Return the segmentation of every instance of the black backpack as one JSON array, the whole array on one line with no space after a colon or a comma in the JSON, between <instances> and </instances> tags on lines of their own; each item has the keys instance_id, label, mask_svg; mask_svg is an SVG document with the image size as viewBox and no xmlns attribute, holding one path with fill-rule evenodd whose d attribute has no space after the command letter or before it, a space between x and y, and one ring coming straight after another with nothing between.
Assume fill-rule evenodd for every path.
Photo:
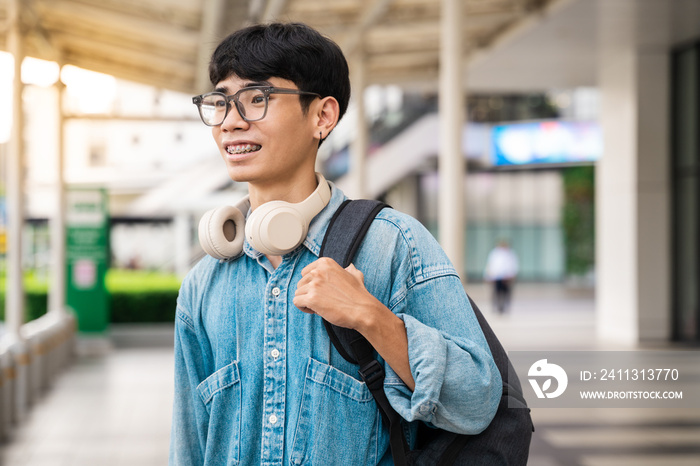
<instances>
[{"instance_id":1,"label":"black backpack","mask_svg":"<svg viewBox=\"0 0 700 466\"><path fill-rule=\"evenodd\" d=\"M377 403L385 425L389 430L392 456L395 465L526 465L532 433L534 429L529 409L522 394L522 388L505 351L475 303L468 298L487 341L503 381L503 393L496 415L486 430L477 435L461 435L420 424L415 449L410 451L401 425L402 419L390 405L383 388L385 371L375 358L375 351L368 341L357 331L336 326L324 321L327 332L334 346L344 359L360 366L359 373ZM366 200L346 200L338 209L331 220L322 245L320 255L332 258L344 268L350 264L374 218L387 205L378 201Z\"/></svg>"}]
</instances>

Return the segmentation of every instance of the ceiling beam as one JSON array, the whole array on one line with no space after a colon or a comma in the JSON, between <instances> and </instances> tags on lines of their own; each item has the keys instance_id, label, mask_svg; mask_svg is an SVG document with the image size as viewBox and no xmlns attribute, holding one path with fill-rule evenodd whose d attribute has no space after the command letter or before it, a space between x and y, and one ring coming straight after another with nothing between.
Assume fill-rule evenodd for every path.
<instances>
[{"instance_id":1,"label":"ceiling beam","mask_svg":"<svg viewBox=\"0 0 700 466\"><path fill-rule=\"evenodd\" d=\"M162 70L145 69L126 66L122 63L108 62L78 54L74 54L69 51L65 54L66 62L78 67L102 73L111 75L117 78L184 93L192 93L193 83L193 79L185 75L180 75L167 73Z\"/></svg>"},{"instance_id":2,"label":"ceiling beam","mask_svg":"<svg viewBox=\"0 0 700 466\"><path fill-rule=\"evenodd\" d=\"M157 19L148 19L131 15L124 13L112 12L106 9L76 2L63 0L50 3L42 1L36 3L36 11L44 28L48 31L59 29L71 31L84 29L90 31L89 36L96 34L112 35L118 38L117 42L141 40L154 45L163 44L176 49L182 48L196 42L197 38L196 30L166 23Z\"/></svg>"},{"instance_id":3,"label":"ceiling beam","mask_svg":"<svg viewBox=\"0 0 700 466\"><path fill-rule=\"evenodd\" d=\"M98 8L111 14L124 15L140 18L180 27L196 30L200 24L200 16L201 8L198 3L190 0L79 0L81 4L87 4L94 8ZM51 4L60 3L74 4L75 0L40 0Z\"/></svg>"},{"instance_id":4,"label":"ceiling beam","mask_svg":"<svg viewBox=\"0 0 700 466\"><path fill-rule=\"evenodd\" d=\"M370 28L383 18L388 10L390 5L393 0L375 0L370 6L363 9L363 13L359 20L353 29L350 36L345 39L341 46L347 56L353 55L358 48L362 45L366 32Z\"/></svg>"},{"instance_id":5,"label":"ceiling beam","mask_svg":"<svg viewBox=\"0 0 700 466\"><path fill-rule=\"evenodd\" d=\"M531 30L544 21L556 11L562 8L574 0L547 0L538 7L530 10L524 10L519 18L515 20L508 25L492 35L486 42L479 44L467 53L465 60L465 66L471 66L486 58L488 55L512 42L527 31Z\"/></svg>"},{"instance_id":6,"label":"ceiling beam","mask_svg":"<svg viewBox=\"0 0 700 466\"><path fill-rule=\"evenodd\" d=\"M365 34L365 41L364 48L369 54L380 53L404 52L412 50L417 51L433 50L437 52L439 50L440 34L439 24L432 22L411 22L413 23L385 26L377 26L369 30Z\"/></svg>"},{"instance_id":7,"label":"ceiling beam","mask_svg":"<svg viewBox=\"0 0 700 466\"><path fill-rule=\"evenodd\" d=\"M426 66L436 66L439 62L439 54L432 52L409 52L407 53L402 53L378 54L367 57L367 63L371 71L372 70L390 69L394 68L409 69L414 68L419 69Z\"/></svg>"},{"instance_id":8,"label":"ceiling beam","mask_svg":"<svg viewBox=\"0 0 700 466\"><path fill-rule=\"evenodd\" d=\"M32 41L41 54L45 59L61 63L62 59L62 54L60 49L54 44L50 35L43 26L41 19L34 8L34 1L25 2L24 12L26 15L25 19L29 29L27 33L28 38Z\"/></svg>"},{"instance_id":9,"label":"ceiling beam","mask_svg":"<svg viewBox=\"0 0 700 466\"><path fill-rule=\"evenodd\" d=\"M87 39L82 37L65 34L54 34L55 42L64 52L67 56L84 56L95 63L118 64L127 68L139 69L151 72L158 72L170 74L174 76L186 76L193 81L192 69L194 64L192 55L184 55L179 58L174 58L155 55L150 50L127 50L116 44Z\"/></svg>"}]
</instances>

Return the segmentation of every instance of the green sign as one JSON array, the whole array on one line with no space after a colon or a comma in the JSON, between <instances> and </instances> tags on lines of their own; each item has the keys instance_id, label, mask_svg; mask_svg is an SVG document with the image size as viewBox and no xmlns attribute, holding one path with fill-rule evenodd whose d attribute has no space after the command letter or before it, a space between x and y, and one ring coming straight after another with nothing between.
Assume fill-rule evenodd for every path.
<instances>
[{"instance_id":1,"label":"green sign","mask_svg":"<svg viewBox=\"0 0 700 466\"><path fill-rule=\"evenodd\" d=\"M67 305L76 312L79 332L103 333L107 328L109 320L109 301L105 283L105 278L109 263L109 222L107 204L107 195L105 189L75 189L67 192L67 208L66 221L67 225L66 240L67 244L66 255L67 272L66 277L67 291L66 295Z\"/></svg>"}]
</instances>

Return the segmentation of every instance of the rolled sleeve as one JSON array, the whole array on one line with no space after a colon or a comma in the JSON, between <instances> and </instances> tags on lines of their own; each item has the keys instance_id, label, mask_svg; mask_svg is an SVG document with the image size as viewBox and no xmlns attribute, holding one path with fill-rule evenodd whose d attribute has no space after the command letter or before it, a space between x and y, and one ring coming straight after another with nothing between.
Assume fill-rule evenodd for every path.
<instances>
[{"instance_id":1,"label":"rolled sleeve","mask_svg":"<svg viewBox=\"0 0 700 466\"><path fill-rule=\"evenodd\" d=\"M458 296L454 301L459 306L466 306L461 313L461 323L450 317L450 310L431 313L448 316L426 324L422 318L406 313L396 313L404 322L408 339L409 361L416 388L411 392L392 369L386 364L385 392L392 406L407 421L422 421L443 429L464 434L477 434L487 427L495 415L502 393L502 381L485 339L463 291L464 299ZM440 292L440 284L434 283L432 292Z\"/></svg>"}]
</instances>

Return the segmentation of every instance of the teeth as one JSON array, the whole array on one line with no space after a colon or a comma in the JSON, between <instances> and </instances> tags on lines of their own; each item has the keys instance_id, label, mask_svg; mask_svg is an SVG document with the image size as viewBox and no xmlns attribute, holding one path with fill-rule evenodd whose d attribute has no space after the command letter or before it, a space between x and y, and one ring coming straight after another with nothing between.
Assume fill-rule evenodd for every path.
<instances>
[{"instance_id":1,"label":"teeth","mask_svg":"<svg viewBox=\"0 0 700 466\"><path fill-rule=\"evenodd\" d=\"M230 154L239 154L253 152L261 149L261 146L256 144L251 145L250 143L246 145L227 146L226 151Z\"/></svg>"}]
</instances>

